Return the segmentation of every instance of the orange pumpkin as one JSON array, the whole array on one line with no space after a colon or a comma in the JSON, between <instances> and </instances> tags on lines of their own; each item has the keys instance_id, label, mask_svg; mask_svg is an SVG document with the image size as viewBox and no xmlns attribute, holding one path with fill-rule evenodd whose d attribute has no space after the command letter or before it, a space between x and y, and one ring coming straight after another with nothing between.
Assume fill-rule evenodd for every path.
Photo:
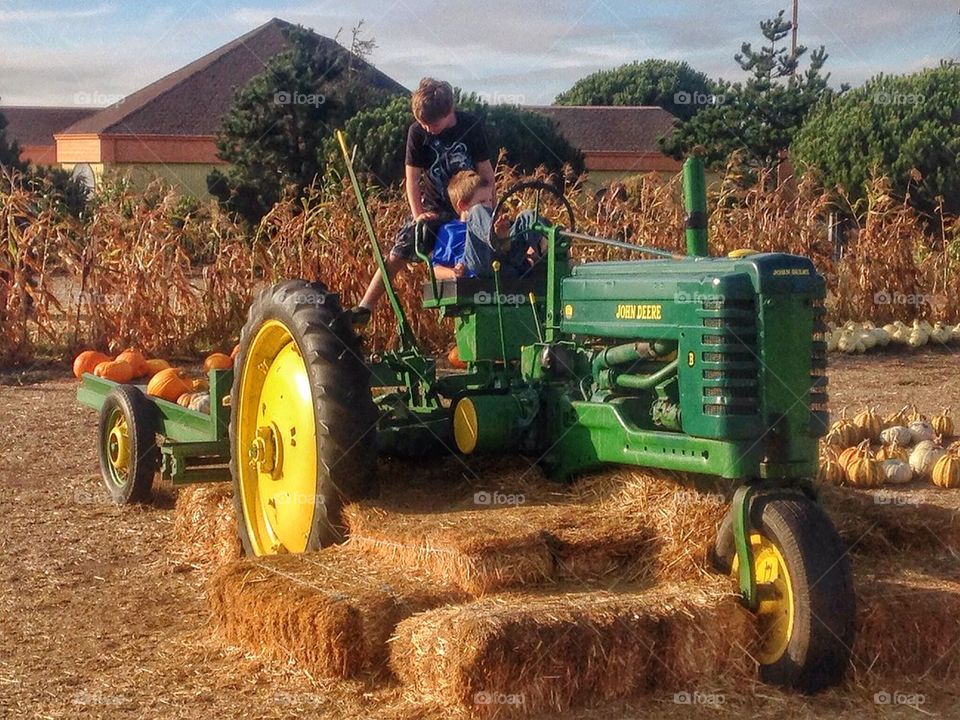
<instances>
[{"instance_id":1,"label":"orange pumpkin","mask_svg":"<svg viewBox=\"0 0 960 720\"><path fill-rule=\"evenodd\" d=\"M467 369L467 363L460 359L458 348L456 345L449 350L447 358L451 366L456 369Z\"/></svg>"},{"instance_id":2,"label":"orange pumpkin","mask_svg":"<svg viewBox=\"0 0 960 720\"><path fill-rule=\"evenodd\" d=\"M183 370L179 368L167 368L156 373L150 380L147 387L147 394L156 397L175 403L181 395L191 390L191 385Z\"/></svg>"},{"instance_id":3,"label":"orange pumpkin","mask_svg":"<svg viewBox=\"0 0 960 720\"><path fill-rule=\"evenodd\" d=\"M118 360L112 361L108 360L97 365L94 371L96 376L121 384L128 383L134 378L134 373L132 367L126 362Z\"/></svg>"},{"instance_id":4,"label":"orange pumpkin","mask_svg":"<svg viewBox=\"0 0 960 720\"><path fill-rule=\"evenodd\" d=\"M133 348L122 351L115 360L128 363L131 367L135 377L141 377L147 374L146 359L142 352Z\"/></svg>"},{"instance_id":5,"label":"orange pumpkin","mask_svg":"<svg viewBox=\"0 0 960 720\"><path fill-rule=\"evenodd\" d=\"M93 350L86 350L77 355L73 364L73 370L75 377L80 378L86 373L93 373L96 367L101 363L107 362L112 359L103 353Z\"/></svg>"},{"instance_id":6,"label":"orange pumpkin","mask_svg":"<svg viewBox=\"0 0 960 720\"><path fill-rule=\"evenodd\" d=\"M145 361L146 370L145 375L150 378L151 378L162 370L168 369L172 366L165 360L157 358L155 359L149 359Z\"/></svg>"},{"instance_id":7,"label":"orange pumpkin","mask_svg":"<svg viewBox=\"0 0 960 720\"><path fill-rule=\"evenodd\" d=\"M207 357L204 362L204 370L208 371L212 369L228 369L232 367L232 357L222 353L214 352Z\"/></svg>"}]
</instances>

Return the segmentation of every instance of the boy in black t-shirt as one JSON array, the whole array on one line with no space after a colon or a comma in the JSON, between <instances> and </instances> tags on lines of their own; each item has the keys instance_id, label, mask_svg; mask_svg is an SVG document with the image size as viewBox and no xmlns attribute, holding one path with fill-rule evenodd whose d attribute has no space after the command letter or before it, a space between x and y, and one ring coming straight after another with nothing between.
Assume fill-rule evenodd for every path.
<instances>
[{"instance_id":1,"label":"boy in black t-shirt","mask_svg":"<svg viewBox=\"0 0 960 720\"><path fill-rule=\"evenodd\" d=\"M463 170L473 170L492 187L494 183L494 173L481 119L474 114L455 110L451 84L424 77L412 98L412 109L415 120L408 129L405 159L406 193L412 215L395 236L394 245L385 262L391 278L416 258L414 247L416 221L427 223L426 238L429 246L423 249L429 253L440 225L458 217L447 194L447 186L453 175ZM350 311L354 325L365 325L375 305L385 291L379 269L375 274L360 304Z\"/></svg>"}]
</instances>

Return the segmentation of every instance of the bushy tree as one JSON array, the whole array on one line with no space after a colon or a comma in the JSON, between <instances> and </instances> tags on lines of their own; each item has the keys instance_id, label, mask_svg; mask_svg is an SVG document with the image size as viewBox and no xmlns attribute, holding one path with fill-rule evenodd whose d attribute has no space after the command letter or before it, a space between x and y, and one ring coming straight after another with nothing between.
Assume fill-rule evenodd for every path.
<instances>
[{"instance_id":1,"label":"bushy tree","mask_svg":"<svg viewBox=\"0 0 960 720\"><path fill-rule=\"evenodd\" d=\"M890 177L894 191L904 197L908 192L914 205L923 212L930 212L942 196L945 209L953 215L960 212L960 65L943 63L939 68L928 69L910 75L873 77L863 85L839 97L829 97L815 109L793 143L792 155L799 167L815 169L827 186L841 186L854 201L863 197L865 186L873 174Z\"/></svg>"},{"instance_id":2,"label":"bushy tree","mask_svg":"<svg viewBox=\"0 0 960 720\"><path fill-rule=\"evenodd\" d=\"M568 90L558 95L555 102L560 105L642 105L662 107L682 120L687 120L712 102L718 88L705 74L694 69L688 63L656 59L625 64L613 69L596 72L579 80Z\"/></svg>"},{"instance_id":3,"label":"bushy tree","mask_svg":"<svg viewBox=\"0 0 960 720\"><path fill-rule=\"evenodd\" d=\"M6 135L6 129L8 122L0 111L0 168L8 170L17 170L22 171L26 169L26 163L23 163L20 158L20 148L16 142L8 139Z\"/></svg>"},{"instance_id":4,"label":"bushy tree","mask_svg":"<svg viewBox=\"0 0 960 720\"><path fill-rule=\"evenodd\" d=\"M679 127L675 133L660 143L664 151L679 159L697 149L711 166L722 166L735 152L740 157L748 174L751 169L776 167L811 110L821 98L831 93L828 83L829 74L821 74L828 56L823 46L811 52L806 70L800 71L800 59L807 54L807 48L799 46L794 56L784 41L792 29L792 23L786 20L782 9L775 18L759 23L765 44L758 48L745 41L734 59L742 70L751 74L744 83L717 83L718 102L705 108Z\"/></svg>"},{"instance_id":5,"label":"bushy tree","mask_svg":"<svg viewBox=\"0 0 960 720\"><path fill-rule=\"evenodd\" d=\"M389 93L371 83L374 71L362 58L301 27L286 30L290 41L290 49L274 57L260 74L239 90L235 104L222 120L217 155L231 165L226 172L214 171L208 179L209 190L229 207L255 222L286 193L301 193L324 172L324 141L359 109L382 101ZM353 46L362 52L369 52L372 41L359 40L355 31Z\"/></svg>"},{"instance_id":6,"label":"bushy tree","mask_svg":"<svg viewBox=\"0 0 960 720\"><path fill-rule=\"evenodd\" d=\"M552 119L513 105L488 105L472 93L467 94L455 89L456 108L475 113L484 120L492 159L495 163L500 147L506 151L507 161L524 172L531 172L541 165L558 174L568 163L576 174L583 171L583 159L581 153L559 134ZM368 173L379 184L388 185L400 182L404 175L405 146L408 128L413 121L409 99L398 97L381 106L360 112L346 122L345 131L351 143L358 146L355 166L358 171ZM340 152L332 139L327 142L327 157L339 164Z\"/></svg>"}]
</instances>

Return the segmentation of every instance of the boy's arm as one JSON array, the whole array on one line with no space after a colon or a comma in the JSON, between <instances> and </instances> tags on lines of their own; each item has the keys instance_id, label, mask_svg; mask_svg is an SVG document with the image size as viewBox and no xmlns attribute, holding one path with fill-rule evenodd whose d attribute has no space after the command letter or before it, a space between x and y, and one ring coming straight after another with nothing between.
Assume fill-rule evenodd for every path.
<instances>
[{"instance_id":1,"label":"boy's arm","mask_svg":"<svg viewBox=\"0 0 960 720\"><path fill-rule=\"evenodd\" d=\"M459 275L454 268L439 264L435 264L433 267L435 277L440 280L451 280L459 278L462 274L462 269Z\"/></svg>"},{"instance_id":2,"label":"boy's arm","mask_svg":"<svg viewBox=\"0 0 960 720\"><path fill-rule=\"evenodd\" d=\"M436 216L432 213L425 213L423 208L422 197L420 187L420 182L423 171L420 167L405 165L406 189L406 193L411 212L415 220L428 219Z\"/></svg>"}]
</instances>

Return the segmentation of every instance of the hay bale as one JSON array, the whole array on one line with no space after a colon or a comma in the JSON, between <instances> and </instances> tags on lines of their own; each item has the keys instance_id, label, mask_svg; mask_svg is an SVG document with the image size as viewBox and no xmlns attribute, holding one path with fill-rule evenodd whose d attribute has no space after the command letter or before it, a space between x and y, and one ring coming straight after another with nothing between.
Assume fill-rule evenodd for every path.
<instances>
[{"instance_id":1,"label":"hay bale","mask_svg":"<svg viewBox=\"0 0 960 720\"><path fill-rule=\"evenodd\" d=\"M858 633L854 648L855 668L861 673L902 679L906 677L951 680L960 679L960 577L946 578L908 572L892 577L867 574L858 578Z\"/></svg>"},{"instance_id":2,"label":"hay bale","mask_svg":"<svg viewBox=\"0 0 960 720\"><path fill-rule=\"evenodd\" d=\"M178 492L174 512L174 533L177 554L186 562L219 566L241 558L243 553L238 534L236 516L233 505L231 484L227 483L189 485Z\"/></svg>"},{"instance_id":3,"label":"hay bale","mask_svg":"<svg viewBox=\"0 0 960 720\"><path fill-rule=\"evenodd\" d=\"M690 583L617 594L598 591L574 592L547 596L529 593L484 598L468 604L431 610L401 622L391 646L390 664L397 676L429 703L470 708L483 715L514 714L527 715L627 697L655 690L684 690L733 677L742 679L756 672L747 652L753 632L753 621L731 593L729 582Z\"/></svg>"},{"instance_id":4,"label":"hay bale","mask_svg":"<svg viewBox=\"0 0 960 720\"><path fill-rule=\"evenodd\" d=\"M556 541L557 579L566 580L627 582L640 579L670 582L686 580L709 573L708 554L714 543L719 525L728 506L725 495L715 490L702 492L690 487L690 478L665 473L631 470L611 470L582 479L571 491L580 509L569 524L547 528Z\"/></svg>"},{"instance_id":5,"label":"hay bale","mask_svg":"<svg viewBox=\"0 0 960 720\"><path fill-rule=\"evenodd\" d=\"M387 642L399 621L415 613L447 603L464 601L465 595L452 588L426 584L410 573L389 571L372 565L345 546L335 546L316 553L239 561L221 568L209 581L208 595L213 617L229 642L279 661L293 660L316 677L348 677L385 668L387 655Z\"/></svg>"},{"instance_id":6,"label":"hay bale","mask_svg":"<svg viewBox=\"0 0 960 720\"><path fill-rule=\"evenodd\" d=\"M409 567L478 595L529 585L569 581L590 584L631 581L637 579L677 580L706 572L706 555L726 506L721 495L698 493L677 483L675 478L631 471L615 471L587 478L572 486L551 485L551 494L535 489L537 500L530 501L523 493L511 493L507 482L500 485L503 496L524 498L521 504L489 505L469 509L423 510L421 499L411 500L410 495L351 504L343 512L352 546L362 553L400 567ZM462 508L471 501L462 496L444 498L452 506Z\"/></svg>"}]
</instances>

